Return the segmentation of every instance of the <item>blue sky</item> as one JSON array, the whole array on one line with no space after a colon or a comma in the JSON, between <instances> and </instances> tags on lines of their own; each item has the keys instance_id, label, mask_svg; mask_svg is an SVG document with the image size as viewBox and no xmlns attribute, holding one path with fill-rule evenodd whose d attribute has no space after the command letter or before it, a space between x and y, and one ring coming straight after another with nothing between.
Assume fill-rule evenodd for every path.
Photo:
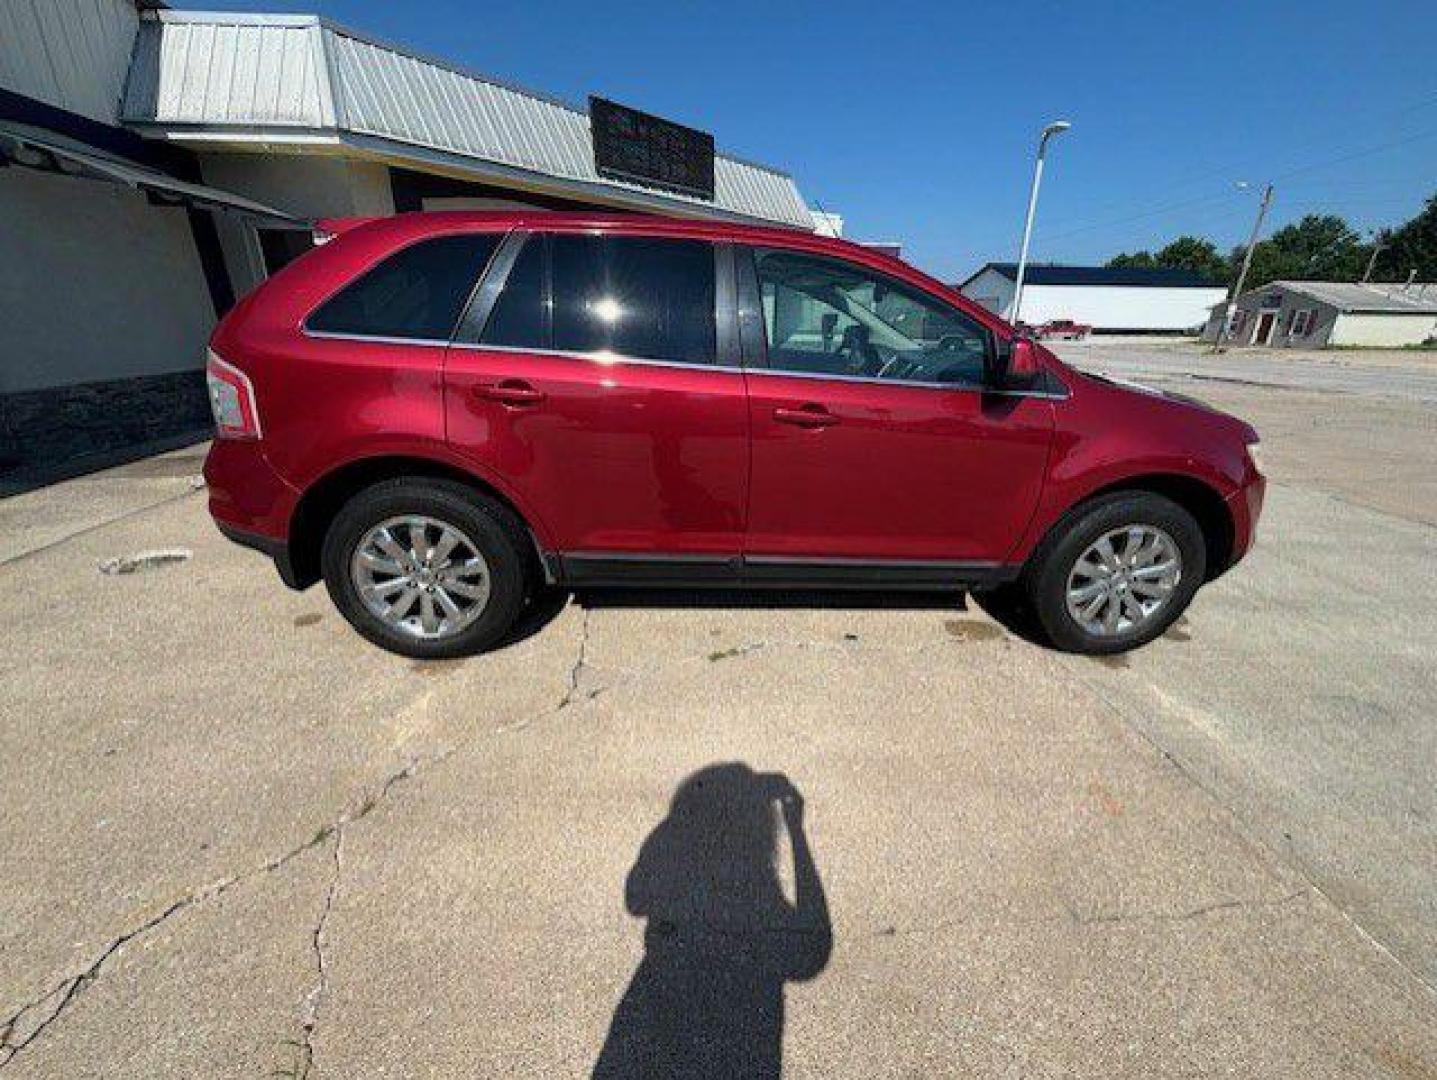
<instances>
[{"instance_id":1,"label":"blue sky","mask_svg":"<svg viewBox=\"0 0 1437 1080\"><path fill-rule=\"evenodd\" d=\"M1265 0L1261 3L1101 2L786 3L782 0L735 0L722 4L538 1L510 4L456 0L199 0L184 7L317 12L344 24L578 104L594 92L714 132L719 148L790 171L809 201L845 215L850 238L901 241L911 262L948 279L960 277L985 260L1015 258L1036 133L1048 120L1063 116L1075 126L1052 147L1032 255L1043 261L1101 261L1119 250L1156 246L1184 231L1209 236L1226 248L1246 236L1263 181L1277 182L1274 225L1314 212L1338 212L1360 229L1406 220L1437 190L1437 11L1434 0Z\"/></svg>"}]
</instances>

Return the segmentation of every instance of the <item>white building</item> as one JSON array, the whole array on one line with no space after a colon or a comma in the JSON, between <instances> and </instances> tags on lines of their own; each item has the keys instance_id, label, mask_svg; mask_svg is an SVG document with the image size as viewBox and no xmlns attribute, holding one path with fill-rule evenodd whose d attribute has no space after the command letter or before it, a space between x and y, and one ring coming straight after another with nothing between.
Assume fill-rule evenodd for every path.
<instances>
[{"instance_id":1,"label":"white building","mask_svg":"<svg viewBox=\"0 0 1437 1080\"><path fill-rule=\"evenodd\" d=\"M116 450L177 442L209 429L202 370L204 344L217 316L263 278L310 246L313 219L456 207L618 208L813 229L813 218L792 179L777 170L713 152L711 137L648 117L664 137L640 145L640 174L605 166L596 150L589 112L307 16L176 12L155 0L2 0L0 7L0 277L0 491L14 490L83 450L113 460ZM671 152L674 133L706 172L704 187L659 179L690 163Z\"/></svg>"},{"instance_id":2,"label":"white building","mask_svg":"<svg viewBox=\"0 0 1437 1080\"><path fill-rule=\"evenodd\" d=\"M1437 284L1415 282L1406 284L1292 281L1276 281L1243 294L1235 301L1228 344L1316 348L1328 346L1400 347L1437 341ZM1206 341L1214 341L1224 308L1221 304L1215 308L1203 336Z\"/></svg>"},{"instance_id":3,"label":"white building","mask_svg":"<svg viewBox=\"0 0 1437 1080\"><path fill-rule=\"evenodd\" d=\"M1039 325L1059 318L1091 326L1098 331L1118 333L1195 333L1205 324L1212 306L1226 297L1225 288L1190 271L1167 268L1120 268L1031 264L1026 268L1021 320L1028 325ZM990 310L1010 319L1016 287L1016 263L988 263L958 286L962 293Z\"/></svg>"}]
</instances>

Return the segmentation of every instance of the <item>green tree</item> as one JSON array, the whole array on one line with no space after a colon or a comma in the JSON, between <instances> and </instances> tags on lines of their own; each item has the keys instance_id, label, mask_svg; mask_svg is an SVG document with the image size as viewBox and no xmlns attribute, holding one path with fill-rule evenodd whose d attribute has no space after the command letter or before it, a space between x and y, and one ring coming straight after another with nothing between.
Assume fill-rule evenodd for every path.
<instances>
[{"instance_id":1,"label":"green tree","mask_svg":"<svg viewBox=\"0 0 1437 1080\"><path fill-rule=\"evenodd\" d=\"M1275 280L1358 281L1371 250L1341 217L1334 215L1307 215L1297 222L1275 231L1269 239L1260 242L1254 247L1252 265L1243 289L1258 288ZM1241 264L1244 248L1238 247L1232 252L1231 261L1234 266Z\"/></svg>"},{"instance_id":2,"label":"green tree","mask_svg":"<svg viewBox=\"0 0 1437 1080\"><path fill-rule=\"evenodd\" d=\"M1433 195L1415 217L1393 230L1384 230L1378 241L1386 247L1378 256L1373 279L1388 281L1405 281L1410 273L1415 270L1419 281L1437 281L1437 195Z\"/></svg>"},{"instance_id":3,"label":"green tree","mask_svg":"<svg viewBox=\"0 0 1437 1080\"><path fill-rule=\"evenodd\" d=\"M1227 283L1231 270L1229 261L1219 254L1215 245L1211 241L1188 235L1184 235L1176 239L1160 250L1155 257L1155 265L1190 270L1219 283Z\"/></svg>"},{"instance_id":4,"label":"green tree","mask_svg":"<svg viewBox=\"0 0 1437 1080\"><path fill-rule=\"evenodd\" d=\"M1106 265L1111 268L1150 268L1157 265L1155 258L1151 252L1143 250L1133 253L1120 253L1109 260Z\"/></svg>"},{"instance_id":5,"label":"green tree","mask_svg":"<svg viewBox=\"0 0 1437 1080\"><path fill-rule=\"evenodd\" d=\"M1185 234L1169 243L1155 254L1145 250L1129 253L1121 253L1111 258L1106 265L1113 268L1175 268L1191 270L1220 283L1226 283L1230 278L1231 269L1227 260L1220 255L1212 242Z\"/></svg>"}]
</instances>

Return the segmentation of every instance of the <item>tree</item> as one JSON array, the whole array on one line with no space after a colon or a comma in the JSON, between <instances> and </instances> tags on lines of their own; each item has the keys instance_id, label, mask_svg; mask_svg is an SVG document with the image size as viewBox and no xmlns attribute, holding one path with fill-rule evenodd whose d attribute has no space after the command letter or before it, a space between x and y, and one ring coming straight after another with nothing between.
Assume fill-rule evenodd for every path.
<instances>
[{"instance_id":1,"label":"tree","mask_svg":"<svg viewBox=\"0 0 1437 1080\"><path fill-rule=\"evenodd\" d=\"M1231 269L1227 260L1220 255L1212 242L1184 234L1154 254L1145 250L1132 253L1120 253L1109 260L1107 266L1114 268L1173 268L1190 270L1224 284L1230 279Z\"/></svg>"},{"instance_id":2,"label":"tree","mask_svg":"<svg viewBox=\"0 0 1437 1080\"><path fill-rule=\"evenodd\" d=\"M1155 258L1152 253L1145 250L1130 254L1121 253L1111 258L1106 265L1112 268L1129 268L1133 267L1150 268L1157 265Z\"/></svg>"},{"instance_id":3,"label":"tree","mask_svg":"<svg viewBox=\"0 0 1437 1080\"><path fill-rule=\"evenodd\" d=\"M1339 215L1312 215L1279 229L1254 247L1252 265L1243 289L1259 288L1275 280L1359 281L1373 250ZM1384 247L1377 258L1373 278L1379 281L1404 281L1413 270L1421 281L1437 281L1437 195L1431 196L1417 216L1395 229L1383 230L1378 240ZM1108 267L1178 267L1195 271L1221 283L1232 284L1242 263L1245 247L1238 246L1224 259L1211 241L1184 234L1154 253L1146 250L1119 254L1108 260Z\"/></svg>"},{"instance_id":4,"label":"tree","mask_svg":"<svg viewBox=\"0 0 1437 1080\"><path fill-rule=\"evenodd\" d=\"M1384 230L1378 241L1386 246L1378 257L1374 273L1374 280L1405 281L1410 273L1415 270L1419 281L1437 281L1437 194L1427 200L1424 209L1408 222L1393 230Z\"/></svg>"},{"instance_id":5,"label":"tree","mask_svg":"<svg viewBox=\"0 0 1437 1080\"><path fill-rule=\"evenodd\" d=\"M1215 245L1210 241L1188 235L1184 235L1174 240L1155 255L1155 265L1190 270L1216 282L1227 283L1231 270L1228 260L1219 254Z\"/></svg>"},{"instance_id":6,"label":"tree","mask_svg":"<svg viewBox=\"0 0 1437 1080\"><path fill-rule=\"evenodd\" d=\"M1332 215L1307 215L1298 222L1276 230L1269 239L1260 242L1254 247L1252 265L1243 289L1257 288L1276 280L1358 281L1371 250L1340 216ZM1240 265L1244 250L1241 246L1233 250L1231 258L1234 265Z\"/></svg>"}]
</instances>

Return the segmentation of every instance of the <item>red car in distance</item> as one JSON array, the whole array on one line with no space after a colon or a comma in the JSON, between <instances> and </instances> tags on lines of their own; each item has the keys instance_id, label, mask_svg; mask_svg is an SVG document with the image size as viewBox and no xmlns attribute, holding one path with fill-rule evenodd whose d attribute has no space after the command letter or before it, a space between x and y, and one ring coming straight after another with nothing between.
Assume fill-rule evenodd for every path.
<instances>
[{"instance_id":1,"label":"red car in distance","mask_svg":"<svg viewBox=\"0 0 1437 1080\"><path fill-rule=\"evenodd\" d=\"M1081 340L1091 334L1093 328L1088 325L1078 323L1068 319L1053 319L1035 328L1034 334L1037 339L1060 339Z\"/></svg>"},{"instance_id":2,"label":"red car in distance","mask_svg":"<svg viewBox=\"0 0 1437 1080\"><path fill-rule=\"evenodd\" d=\"M546 587L635 586L1005 590L1022 594L1057 647L1111 653L1149 642L1181 615L1199 587L1231 567L1250 547L1265 491L1251 426L1195 403L1079 373L954 291L896 259L850 243L789 230L636 216L526 212L423 213L330 227L337 235L276 274L229 312L212 337L207 376L218 431L206 464L211 513L226 536L270 554L286 584L303 589L323 579L336 606L362 635L392 651L424 658L474 653L501 641L525 606Z\"/></svg>"}]
</instances>

